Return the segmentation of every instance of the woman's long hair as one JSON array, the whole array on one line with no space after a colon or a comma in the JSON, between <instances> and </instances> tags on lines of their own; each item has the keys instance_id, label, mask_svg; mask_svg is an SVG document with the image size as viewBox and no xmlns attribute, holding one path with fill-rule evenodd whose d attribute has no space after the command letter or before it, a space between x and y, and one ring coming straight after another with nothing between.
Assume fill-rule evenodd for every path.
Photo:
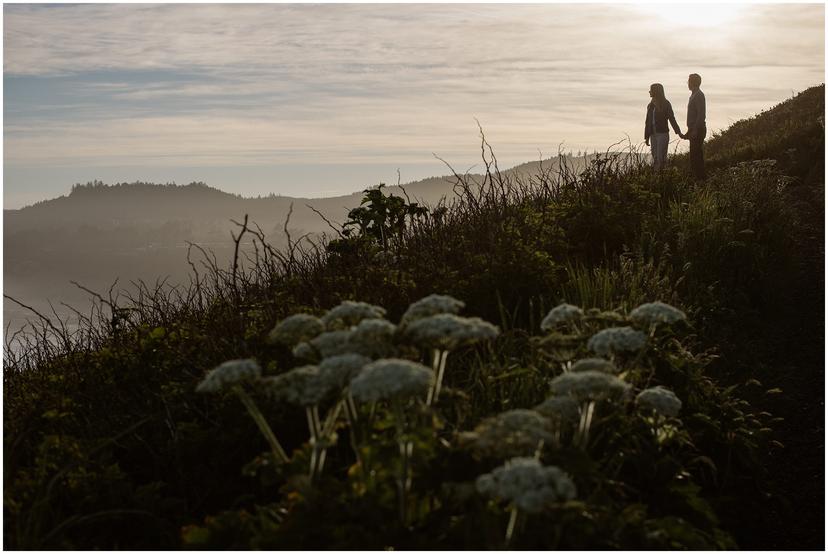
<instances>
[{"instance_id":1,"label":"woman's long hair","mask_svg":"<svg viewBox=\"0 0 828 554\"><path fill-rule=\"evenodd\" d=\"M663 85L659 83L653 83L650 88L652 95L652 102L657 110L658 110L662 113L666 111L666 105L667 101L666 99Z\"/></svg>"}]
</instances>

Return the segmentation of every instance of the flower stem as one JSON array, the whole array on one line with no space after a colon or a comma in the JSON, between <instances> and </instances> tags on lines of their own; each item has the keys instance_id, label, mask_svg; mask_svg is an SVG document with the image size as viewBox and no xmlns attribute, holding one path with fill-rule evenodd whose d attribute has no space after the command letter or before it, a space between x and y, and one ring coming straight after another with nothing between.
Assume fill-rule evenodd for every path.
<instances>
[{"instance_id":1,"label":"flower stem","mask_svg":"<svg viewBox=\"0 0 828 554\"><path fill-rule=\"evenodd\" d=\"M581 415L579 425L577 441L579 446L585 449L588 443L589 437L589 432L594 413L595 403L594 401L589 401L581 406Z\"/></svg>"},{"instance_id":2,"label":"flower stem","mask_svg":"<svg viewBox=\"0 0 828 554\"><path fill-rule=\"evenodd\" d=\"M346 389L344 402L346 418L348 423L351 445L355 455L356 461L361 470L364 472L365 468L360 453L356 427L358 420L358 415L355 403L349 389Z\"/></svg>"},{"instance_id":3,"label":"flower stem","mask_svg":"<svg viewBox=\"0 0 828 554\"><path fill-rule=\"evenodd\" d=\"M339 400L332 410L327 414L325 422L322 433L325 437L329 436L333 431L340 412L343 406L344 402L343 400Z\"/></svg>"},{"instance_id":4,"label":"flower stem","mask_svg":"<svg viewBox=\"0 0 828 554\"><path fill-rule=\"evenodd\" d=\"M309 432L311 439L315 441L317 434L315 422L313 415L312 408L311 406L306 406L306 416Z\"/></svg>"},{"instance_id":5,"label":"flower stem","mask_svg":"<svg viewBox=\"0 0 828 554\"><path fill-rule=\"evenodd\" d=\"M586 449L589 439L590 429L594 414L595 406L595 401L590 401L587 408L587 415L584 432L584 440L583 447Z\"/></svg>"},{"instance_id":6,"label":"flower stem","mask_svg":"<svg viewBox=\"0 0 828 554\"><path fill-rule=\"evenodd\" d=\"M403 407L401 401L396 397L392 402L395 416L395 420L397 432L397 439L401 456L401 470L397 482L399 497L400 520L404 527L407 525L407 506L408 500L407 496L411 486L411 479L409 475L409 470L410 458L413 452L413 443L405 440L405 417Z\"/></svg>"},{"instance_id":7,"label":"flower stem","mask_svg":"<svg viewBox=\"0 0 828 554\"><path fill-rule=\"evenodd\" d=\"M319 432L318 439L322 439L317 465L316 473L321 474L323 470L327 451L326 441L333 433L343 403L340 399L336 404L328 413L325 420L324 425L320 425L318 410L318 405L314 405L313 410L318 432Z\"/></svg>"},{"instance_id":8,"label":"flower stem","mask_svg":"<svg viewBox=\"0 0 828 554\"><path fill-rule=\"evenodd\" d=\"M512 506L510 513L510 518L507 526L505 538L505 546L508 547L512 539L514 532L518 516L518 509L516 506Z\"/></svg>"},{"instance_id":9,"label":"flower stem","mask_svg":"<svg viewBox=\"0 0 828 554\"><path fill-rule=\"evenodd\" d=\"M434 400L437 378L439 371L440 349L432 349L432 361L431 366L435 376L435 380L431 385L429 389L427 394L426 405L431 406Z\"/></svg>"},{"instance_id":10,"label":"flower stem","mask_svg":"<svg viewBox=\"0 0 828 554\"><path fill-rule=\"evenodd\" d=\"M318 460L319 456L318 445L319 434L317 425L318 423L318 410L316 405L312 406L306 406L306 415L310 436L310 443L312 448L309 471L309 476L312 483L316 474Z\"/></svg>"},{"instance_id":11,"label":"flower stem","mask_svg":"<svg viewBox=\"0 0 828 554\"><path fill-rule=\"evenodd\" d=\"M311 411L313 416L313 419L316 431L316 437L317 439L321 438L323 430L320 420L318 406L318 404L314 404Z\"/></svg>"},{"instance_id":12,"label":"flower stem","mask_svg":"<svg viewBox=\"0 0 828 554\"><path fill-rule=\"evenodd\" d=\"M246 408L271 448L272 453L279 463L287 463L289 458L276 437L257 405L241 386L235 385L232 390L239 398Z\"/></svg>"},{"instance_id":13,"label":"flower stem","mask_svg":"<svg viewBox=\"0 0 828 554\"><path fill-rule=\"evenodd\" d=\"M436 402L438 400L442 385L442 382L445 370L446 363L449 352L448 350L442 351L439 363L439 367L435 387L434 401Z\"/></svg>"},{"instance_id":14,"label":"flower stem","mask_svg":"<svg viewBox=\"0 0 828 554\"><path fill-rule=\"evenodd\" d=\"M352 423L358 422L358 414L355 402L349 388L346 393L346 407L350 408L350 415L352 419Z\"/></svg>"}]
</instances>

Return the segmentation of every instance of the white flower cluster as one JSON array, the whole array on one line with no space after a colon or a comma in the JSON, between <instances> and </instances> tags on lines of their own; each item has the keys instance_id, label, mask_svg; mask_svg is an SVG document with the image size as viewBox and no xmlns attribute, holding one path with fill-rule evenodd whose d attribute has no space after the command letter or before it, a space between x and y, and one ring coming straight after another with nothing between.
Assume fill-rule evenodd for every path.
<instances>
[{"instance_id":1,"label":"white flower cluster","mask_svg":"<svg viewBox=\"0 0 828 554\"><path fill-rule=\"evenodd\" d=\"M395 354L396 350L393 343L393 340L396 329L395 325L383 319L365 319L360 322L352 331L348 339L349 347L352 352L358 353L375 359L391 357Z\"/></svg>"},{"instance_id":2,"label":"white flower cluster","mask_svg":"<svg viewBox=\"0 0 828 554\"><path fill-rule=\"evenodd\" d=\"M307 361L314 361L318 358L316 351L308 342L303 342L298 344L293 348L292 352L293 356L299 359Z\"/></svg>"},{"instance_id":3,"label":"white flower cluster","mask_svg":"<svg viewBox=\"0 0 828 554\"><path fill-rule=\"evenodd\" d=\"M364 366L362 370L351 382L351 394L358 400L367 402L390 398L405 398L425 393L432 384L434 377L433 370L421 364L407 360L391 358L378 360Z\"/></svg>"},{"instance_id":4,"label":"white flower cluster","mask_svg":"<svg viewBox=\"0 0 828 554\"><path fill-rule=\"evenodd\" d=\"M634 309L630 314L631 318L636 321L648 324L663 323L671 324L682 320L686 320L686 314L682 311L668 304L658 301L656 302L643 304Z\"/></svg>"},{"instance_id":5,"label":"white flower cluster","mask_svg":"<svg viewBox=\"0 0 828 554\"><path fill-rule=\"evenodd\" d=\"M562 423L577 423L580 418L580 410L578 402L570 396L551 396L542 403L534 407L534 410L552 421L556 421Z\"/></svg>"},{"instance_id":6,"label":"white flower cluster","mask_svg":"<svg viewBox=\"0 0 828 554\"><path fill-rule=\"evenodd\" d=\"M614 374L618 373L617 367L610 361L603 358L584 358L574 363L571 368L571 372L594 371L600 371Z\"/></svg>"},{"instance_id":7,"label":"white flower cluster","mask_svg":"<svg viewBox=\"0 0 828 554\"><path fill-rule=\"evenodd\" d=\"M479 318L465 318L453 314L443 313L421 318L406 326L404 333L407 338L421 348L452 350L460 346L472 344L479 341L494 339L499 333L499 328Z\"/></svg>"},{"instance_id":8,"label":"white flower cluster","mask_svg":"<svg viewBox=\"0 0 828 554\"><path fill-rule=\"evenodd\" d=\"M601 330L590 338L587 343L587 347L594 352L600 355L605 356L621 351L637 351L644 347L646 340L646 335L639 331L635 330L628 326L623 327L613 327Z\"/></svg>"},{"instance_id":9,"label":"white flower cluster","mask_svg":"<svg viewBox=\"0 0 828 554\"><path fill-rule=\"evenodd\" d=\"M550 311L541 322L541 329L545 331L553 330L558 324L581 319L583 316L583 311L579 307L565 303L562 303Z\"/></svg>"},{"instance_id":10,"label":"white flower cluster","mask_svg":"<svg viewBox=\"0 0 828 554\"><path fill-rule=\"evenodd\" d=\"M336 331L329 331L321 334L310 341L309 344L324 358L330 357L351 352L350 339L352 332L351 330L338 330Z\"/></svg>"},{"instance_id":11,"label":"white flower cluster","mask_svg":"<svg viewBox=\"0 0 828 554\"><path fill-rule=\"evenodd\" d=\"M326 327L329 331L347 329L358 324L361 320L382 318L385 316L386 310L382 307L362 302L349 301L345 301L331 309L321 318Z\"/></svg>"},{"instance_id":12,"label":"white flower cluster","mask_svg":"<svg viewBox=\"0 0 828 554\"><path fill-rule=\"evenodd\" d=\"M292 347L298 344L312 339L323 332L325 330L323 322L318 318L314 316L306 314L295 314L286 318L276 325L270 333L269 338L274 341Z\"/></svg>"},{"instance_id":13,"label":"white flower cluster","mask_svg":"<svg viewBox=\"0 0 828 554\"><path fill-rule=\"evenodd\" d=\"M420 319L434 315L441 314L458 314L465 307L465 303L450 296L445 295L431 294L411 304L401 318L400 325L404 326Z\"/></svg>"},{"instance_id":14,"label":"white flower cluster","mask_svg":"<svg viewBox=\"0 0 828 554\"><path fill-rule=\"evenodd\" d=\"M319 366L320 377L330 384L331 388L342 389L361 371L364 366L371 362L371 358L355 353L347 353L323 359Z\"/></svg>"},{"instance_id":15,"label":"white flower cluster","mask_svg":"<svg viewBox=\"0 0 828 554\"><path fill-rule=\"evenodd\" d=\"M261 375L261 369L258 363L252 359L237 359L224 362L215 368L209 371L201 383L197 386L196 391L200 393L213 393L218 391L229 385L245 381L250 381L258 379Z\"/></svg>"},{"instance_id":16,"label":"white flower cluster","mask_svg":"<svg viewBox=\"0 0 828 554\"><path fill-rule=\"evenodd\" d=\"M558 396L569 395L579 401L595 400L625 396L632 386L613 375L601 371L589 370L591 371L571 372L565 373L556 377L550 381L550 390L553 395Z\"/></svg>"},{"instance_id":17,"label":"white flower cluster","mask_svg":"<svg viewBox=\"0 0 828 554\"><path fill-rule=\"evenodd\" d=\"M677 416L682 406L681 400L670 390L662 386L656 386L644 390L639 393L636 398L636 404L647 409L651 409L657 413L669 417L673 417Z\"/></svg>"},{"instance_id":18,"label":"white flower cluster","mask_svg":"<svg viewBox=\"0 0 828 554\"><path fill-rule=\"evenodd\" d=\"M577 494L576 486L569 476L556 466L543 466L536 458L513 458L490 473L479 476L476 481L476 487L479 493L512 502L517 508L527 513L536 513L553 504L575 498Z\"/></svg>"},{"instance_id":19,"label":"white flower cluster","mask_svg":"<svg viewBox=\"0 0 828 554\"><path fill-rule=\"evenodd\" d=\"M317 404L325 398L332 390L332 383L320 377L320 370L318 366L309 365L296 368L279 375L265 378L260 381L266 393L277 399L303 406L309 406Z\"/></svg>"},{"instance_id":20,"label":"white flower cluster","mask_svg":"<svg viewBox=\"0 0 828 554\"><path fill-rule=\"evenodd\" d=\"M516 409L501 413L495 416L483 420L472 432L462 433L460 437L462 442L481 454L491 456L523 454L530 454L538 448L540 440L547 444L553 444L555 440L551 432L551 422L545 417L536 411L523 409Z\"/></svg>"}]
</instances>

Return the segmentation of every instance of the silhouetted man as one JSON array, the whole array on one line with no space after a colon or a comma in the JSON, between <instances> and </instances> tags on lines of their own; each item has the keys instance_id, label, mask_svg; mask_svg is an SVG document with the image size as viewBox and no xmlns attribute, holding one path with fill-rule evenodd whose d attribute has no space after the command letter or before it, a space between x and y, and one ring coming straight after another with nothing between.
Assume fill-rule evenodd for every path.
<instances>
[{"instance_id":1,"label":"silhouetted man","mask_svg":"<svg viewBox=\"0 0 828 554\"><path fill-rule=\"evenodd\" d=\"M691 172L695 178L699 180L705 178L703 150L703 142L706 135L706 103L704 94L700 89L701 77L695 73L688 76L688 87L691 92L688 104L687 115L687 133L681 137L690 140L689 156Z\"/></svg>"}]
</instances>

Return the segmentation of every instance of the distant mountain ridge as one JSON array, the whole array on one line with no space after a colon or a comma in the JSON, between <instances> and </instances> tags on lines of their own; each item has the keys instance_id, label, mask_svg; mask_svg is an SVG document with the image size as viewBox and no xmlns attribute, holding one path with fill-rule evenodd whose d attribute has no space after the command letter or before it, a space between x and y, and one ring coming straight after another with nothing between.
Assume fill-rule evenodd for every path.
<instances>
[{"instance_id":1,"label":"distant mountain ridge","mask_svg":"<svg viewBox=\"0 0 828 554\"><path fill-rule=\"evenodd\" d=\"M53 228L68 224L103 225L121 225L129 221L146 223L151 222L177 220L216 221L242 217L246 212L252 220L264 226L283 221L292 203L294 207L291 223L307 231L323 230L328 226L308 205L336 221L342 221L350 208L358 206L362 196L362 190L342 196L315 198L292 197L273 194L267 196L247 197L227 192L200 182L178 185L173 183L161 184L140 182L108 184L96 181L90 183L74 185L69 194L21 208L4 210L4 232L9 233L37 228ZM413 201L434 205L444 198L450 199L453 193L453 176L442 176L423 179L402 185ZM556 167L560 160L556 157L522 164L503 171L508 176L525 176L536 174L540 165ZM593 155L578 157L564 156L568 165L581 169ZM403 191L395 184L385 189L388 194L403 196ZM472 181L481 181L483 174L469 174Z\"/></svg>"},{"instance_id":2,"label":"distant mountain ridge","mask_svg":"<svg viewBox=\"0 0 828 554\"><path fill-rule=\"evenodd\" d=\"M106 291L117 278L123 287L138 279L152 282L159 278L169 278L169 283L186 282L191 268L187 261L187 243L194 243L213 251L222 265L231 258L233 245L230 233L238 228L230 220L241 221L245 215L265 232L269 242L276 247L283 246L285 219L293 206L288 229L294 237L307 233L332 232L327 223L314 209L336 224L345 222L349 210L359 206L364 192L326 198L297 198L275 195L247 198L198 182L183 185L138 182L109 185L94 181L73 186L68 194L19 209L4 209L4 292L40 310L50 311L47 299L58 307L62 301L79 308L88 302L88 295L69 283L76 281L96 291ZM396 185L385 187L386 194L401 196L406 194L415 202L435 206L444 198L450 202L454 194L454 177L445 176L428 178L403 185L405 192ZM506 175L527 177L536 173L540 164L549 167L557 166L558 158L524 163L502 172ZM25 314L5 301L4 308L5 319L16 324ZM582 169L588 157L565 158L568 165ZM469 174L471 182L482 182L482 174Z\"/></svg>"}]
</instances>

